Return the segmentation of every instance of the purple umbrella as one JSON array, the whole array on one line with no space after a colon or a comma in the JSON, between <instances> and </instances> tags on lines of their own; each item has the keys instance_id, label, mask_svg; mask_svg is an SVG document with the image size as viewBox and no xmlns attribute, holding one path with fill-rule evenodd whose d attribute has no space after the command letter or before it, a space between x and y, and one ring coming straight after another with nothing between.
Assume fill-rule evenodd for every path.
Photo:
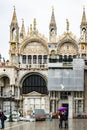
<instances>
[{"instance_id":1,"label":"purple umbrella","mask_svg":"<svg viewBox=\"0 0 87 130\"><path fill-rule=\"evenodd\" d=\"M57 111L61 111L68 110L68 108L66 107L61 107L57 109L59 110Z\"/></svg>"}]
</instances>

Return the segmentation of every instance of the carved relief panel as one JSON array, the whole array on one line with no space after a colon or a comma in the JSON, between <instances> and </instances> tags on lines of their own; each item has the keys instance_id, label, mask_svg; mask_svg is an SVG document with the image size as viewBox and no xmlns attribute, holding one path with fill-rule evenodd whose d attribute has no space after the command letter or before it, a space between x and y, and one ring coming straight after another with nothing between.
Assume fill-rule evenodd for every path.
<instances>
[{"instance_id":1,"label":"carved relief panel","mask_svg":"<svg viewBox=\"0 0 87 130\"><path fill-rule=\"evenodd\" d=\"M46 55L47 54L47 50L46 46L41 43L35 42L30 42L32 43L28 43L24 48L23 53L27 55L28 54L35 55L33 54L38 54L42 55L45 54Z\"/></svg>"},{"instance_id":2,"label":"carved relief panel","mask_svg":"<svg viewBox=\"0 0 87 130\"><path fill-rule=\"evenodd\" d=\"M62 55L76 55L77 53L77 49L74 44L66 42L67 43L65 43L60 46L59 53Z\"/></svg>"}]
</instances>

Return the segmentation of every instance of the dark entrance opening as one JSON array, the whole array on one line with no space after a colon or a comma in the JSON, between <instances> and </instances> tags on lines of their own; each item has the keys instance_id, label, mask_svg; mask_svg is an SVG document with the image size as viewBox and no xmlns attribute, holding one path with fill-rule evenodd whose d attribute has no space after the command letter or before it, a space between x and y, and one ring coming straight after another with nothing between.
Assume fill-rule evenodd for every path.
<instances>
[{"instance_id":1,"label":"dark entrance opening","mask_svg":"<svg viewBox=\"0 0 87 130\"><path fill-rule=\"evenodd\" d=\"M69 105L70 104L65 103L61 105L64 107L67 107L68 109Z\"/></svg>"}]
</instances>

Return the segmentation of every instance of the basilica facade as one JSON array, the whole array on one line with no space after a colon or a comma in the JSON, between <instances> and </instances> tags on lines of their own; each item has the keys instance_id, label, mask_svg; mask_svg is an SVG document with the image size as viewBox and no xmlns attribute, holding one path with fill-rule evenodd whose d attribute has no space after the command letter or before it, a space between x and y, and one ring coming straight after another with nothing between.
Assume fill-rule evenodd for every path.
<instances>
[{"instance_id":1,"label":"basilica facade","mask_svg":"<svg viewBox=\"0 0 87 130\"><path fill-rule=\"evenodd\" d=\"M71 118L80 113L87 113L87 23L86 19L85 8L83 8L82 16L80 26L80 35L79 40L69 29L69 22L67 18L66 23L66 30L61 36L57 36L57 27L55 18L54 9L52 9L51 19L49 25L49 40L43 35L38 31L37 26L36 19L33 20L33 24L31 24L27 34L25 30L24 20L22 20L22 25L20 29L19 29L16 12L14 7L12 19L10 26L9 55L9 60L5 61L0 60L0 108L4 111L16 110L21 112L24 116L30 114L33 110L37 108L44 109L46 113L53 112L53 113L57 112L58 108L61 106L68 106L69 116Z\"/></svg>"}]
</instances>

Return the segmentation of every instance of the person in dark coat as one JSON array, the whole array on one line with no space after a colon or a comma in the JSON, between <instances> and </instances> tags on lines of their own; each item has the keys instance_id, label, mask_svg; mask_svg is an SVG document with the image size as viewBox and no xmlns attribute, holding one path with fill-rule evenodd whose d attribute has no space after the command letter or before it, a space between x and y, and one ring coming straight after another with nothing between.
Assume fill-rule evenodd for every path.
<instances>
[{"instance_id":1,"label":"person in dark coat","mask_svg":"<svg viewBox=\"0 0 87 130\"><path fill-rule=\"evenodd\" d=\"M1 112L1 118L0 116L1 122L1 129L4 129L4 120L5 122L4 117L5 116L3 112Z\"/></svg>"},{"instance_id":2,"label":"person in dark coat","mask_svg":"<svg viewBox=\"0 0 87 130\"><path fill-rule=\"evenodd\" d=\"M1 122L1 110L0 112L0 124ZM1 127L1 123L0 125Z\"/></svg>"},{"instance_id":3,"label":"person in dark coat","mask_svg":"<svg viewBox=\"0 0 87 130\"><path fill-rule=\"evenodd\" d=\"M0 113L0 120L1 118L1 111Z\"/></svg>"},{"instance_id":4,"label":"person in dark coat","mask_svg":"<svg viewBox=\"0 0 87 130\"><path fill-rule=\"evenodd\" d=\"M67 128L68 128L68 111L66 109L63 114L64 127Z\"/></svg>"}]
</instances>

